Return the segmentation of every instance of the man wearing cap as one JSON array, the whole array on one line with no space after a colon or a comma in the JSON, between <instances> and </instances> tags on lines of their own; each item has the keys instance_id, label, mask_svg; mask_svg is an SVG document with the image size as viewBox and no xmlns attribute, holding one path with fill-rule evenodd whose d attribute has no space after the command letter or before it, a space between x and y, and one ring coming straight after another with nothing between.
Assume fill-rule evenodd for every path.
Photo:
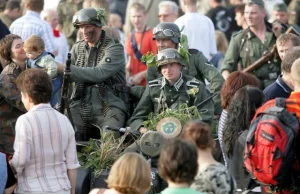
<instances>
[{"instance_id":1,"label":"man wearing cap","mask_svg":"<svg viewBox=\"0 0 300 194\"><path fill-rule=\"evenodd\" d=\"M132 117L130 126L133 131L137 130L143 133L148 130L143 127L143 122L148 119L148 115L152 112L158 114L167 109L177 109L181 104L185 103L189 106L197 106L200 115L202 120L208 123L212 123L214 108L213 101L211 100L212 94L206 90L205 85L194 77L182 74L181 70L186 66L183 61L177 50L173 48L168 48L161 51L159 51L156 57L157 67L157 71L163 75L162 77L148 82L148 83L142 97L135 110ZM195 91L194 93L190 93L189 91Z\"/></svg>"},{"instance_id":2,"label":"man wearing cap","mask_svg":"<svg viewBox=\"0 0 300 194\"><path fill-rule=\"evenodd\" d=\"M288 18L287 5L284 3L278 3L274 5L272 15L271 22L277 21L281 23L282 24L288 24Z\"/></svg>"},{"instance_id":3,"label":"man wearing cap","mask_svg":"<svg viewBox=\"0 0 300 194\"><path fill-rule=\"evenodd\" d=\"M231 72L244 69L249 66L260 58L265 53L271 50L276 41L276 37L272 30L272 26L270 27L265 23L264 19L266 16L266 12L264 8L264 2L261 0L248 0L245 7L244 16L247 23L249 27L233 35L221 69L221 73L225 79L228 77ZM258 77L261 81L263 88L275 81L280 73L280 60L274 59L251 72Z\"/></svg>"},{"instance_id":4,"label":"man wearing cap","mask_svg":"<svg viewBox=\"0 0 300 194\"><path fill-rule=\"evenodd\" d=\"M75 83L71 99L70 107L73 121L77 130L77 139L88 139L88 137L92 137L96 138L99 132L99 128L107 125L113 127L123 127L127 114L126 104L123 100L126 93L125 68L124 49L118 40L114 40L107 36L102 28L105 22L106 17L104 9L84 8L79 11L73 18L73 25L81 31L83 35L83 40L76 42L71 50L72 59L71 57L72 64L71 69L72 75L72 79Z\"/></svg>"},{"instance_id":5,"label":"man wearing cap","mask_svg":"<svg viewBox=\"0 0 300 194\"><path fill-rule=\"evenodd\" d=\"M213 99L214 103L215 110L214 115L220 115L222 108L221 109L220 91L224 82L223 78L219 72L207 59L202 52L195 49L188 49L189 54L188 57L188 63L183 67L182 72L183 74L191 76L205 83L205 78L210 84L210 88L211 92L215 95ZM156 42L157 47L160 52L165 49L170 48L178 49L181 38L181 33L179 27L173 23L164 22L159 24L154 28L153 33L153 38ZM155 67L148 67L147 74L147 80L150 81L160 77L160 74Z\"/></svg>"}]
</instances>

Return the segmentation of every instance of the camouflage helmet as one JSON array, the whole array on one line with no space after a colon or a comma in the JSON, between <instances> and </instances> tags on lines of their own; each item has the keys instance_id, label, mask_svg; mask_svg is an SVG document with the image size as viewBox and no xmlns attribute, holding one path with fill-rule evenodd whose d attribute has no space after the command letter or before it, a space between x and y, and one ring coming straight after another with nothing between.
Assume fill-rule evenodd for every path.
<instances>
[{"instance_id":1,"label":"camouflage helmet","mask_svg":"<svg viewBox=\"0 0 300 194\"><path fill-rule=\"evenodd\" d=\"M157 55L156 54L156 59L158 70L160 70L160 67L166 64L173 63L178 63L182 65L186 65L183 62L182 58L176 49L172 48L169 48L159 51Z\"/></svg>"},{"instance_id":2,"label":"camouflage helmet","mask_svg":"<svg viewBox=\"0 0 300 194\"><path fill-rule=\"evenodd\" d=\"M176 44L180 43L180 39L181 33L179 28L176 24L168 22L164 22L159 24L153 29L153 39L169 39L173 41Z\"/></svg>"},{"instance_id":3,"label":"camouflage helmet","mask_svg":"<svg viewBox=\"0 0 300 194\"><path fill-rule=\"evenodd\" d=\"M97 10L93 8L84 8L77 12L76 15L73 16L73 26L77 28L82 24L87 24L94 25L100 27L102 27L104 25L100 18L98 17Z\"/></svg>"}]
</instances>

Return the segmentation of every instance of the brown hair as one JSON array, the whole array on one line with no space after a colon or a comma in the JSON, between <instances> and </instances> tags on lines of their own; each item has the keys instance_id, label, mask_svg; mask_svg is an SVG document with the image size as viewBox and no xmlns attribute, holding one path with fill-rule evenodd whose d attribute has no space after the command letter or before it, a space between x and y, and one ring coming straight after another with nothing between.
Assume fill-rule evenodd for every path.
<instances>
[{"instance_id":1,"label":"brown hair","mask_svg":"<svg viewBox=\"0 0 300 194\"><path fill-rule=\"evenodd\" d=\"M3 39L0 40L0 56L4 59L11 62L12 60L12 45L13 41L17 39L21 39L21 37L17 35L13 34L8 34L10 35L6 35Z\"/></svg>"},{"instance_id":2,"label":"brown hair","mask_svg":"<svg viewBox=\"0 0 300 194\"><path fill-rule=\"evenodd\" d=\"M36 52L40 51L44 51L45 47L45 44L42 38L36 35L34 35L30 36L27 40L25 40L24 44L24 48L25 52L28 51L32 51Z\"/></svg>"},{"instance_id":3,"label":"brown hair","mask_svg":"<svg viewBox=\"0 0 300 194\"><path fill-rule=\"evenodd\" d=\"M225 35L222 31L216 30L215 33L215 37L217 46L217 50L221 52L225 55L227 51L228 47L228 41Z\"/></svg>"},{"instance_id":4,"label":"brown hair","mask_svg":"<svg viewBox=\"0 0 300 194\"><path fill-rule=\"evenodd\" d=\"M244 86L249 85L260 87L260 82L254 75L240 71L236 71L236 72L231 73L224 83L221 90L221 104L223 109L227 109L227 108L229 105L232 98L237 90Z\"/></svg>"},{"instance_id":5,"label":"brown hair","mask_svg":"<svg viewBox=\"0 0 300 194\"><path fill-rule=\"evenodd\" d=\"M212 148L214 144L214 141L212 137L212 134L210 126L203 122L199 120L194 120L196 121L191 121L187 123L184 127L184 130L182 136L183 138L192 142L195 143L198 149L203 149Z\"/></svg>"},{"instance_id":6,"label":"brown hair","mask_svg":"<svg viewBox=\"0 0 300 194\"><path fill-rule=\"evenodd\" d=\"M300 58L300 46L298 46L296 47L290 48L284 57L281 64L281 68L282 72L290 73L291 72L291 68L293 63L296 59Z\"/></svg>"},{"instance_id":7,"label":"brown hair","mask_svg":"<svg viewBox=\"0 0 300 194\"><path fill-rule=\"evenodd\" d=\"M278 37L276 41L276 45L283 45L290 41L291 43L292 41L293 46L300 46L300 38L296 35L291 33L287 33L287 34L284 33L282 34Z\"/></svg>"},{"instance_id":8,"label":"brown hair","mask_svg":"<svg viewBox=\"0 0 300 194\"><path fill-rule=\"evenodd\" d=\"M245 5L246 4L240 4L236 6L234 10L236 14L237 13L242 13L240 14L244 15Z\"/></svg>"},{"instance_id":9,"label":"brown hair","mask_svg":"<svg viewBox=\"0 0 300 194\"><path fill-rule=\"evenodd\" d=\"M296 59L293 63L292 67L291 68L291 78L294 84L294 85L299 87L300 85L300 76L299 78L300 70L300 59Z\"/></svg>"},{"instance_id":10,"label":"brown hair","mask_svg":"<svg viewBox=\"0 0 300 194\"><path fill-rule=\"evenodd\" d=\"M158 169L159 175L165 180L170 181L174 183L186 183L191 184L194 180L195 175L196 177L198 167L197 158L198 157L197 152L195 145L191 143L186 140L175 138L176 139L171 139L166 142L163 147L161 151L159 160Z\"/></svg>"},{"instance_id":11,"label":"brown hair","mask_svg":"<svg viewBox=\"0 0 300 194\"><path fill-rule=\"evenodd\" d=\"M120 157L113 165L110 172L107 182L109 188L112 188L123 194L141 194L146 192L150 189L151 181L151 172L150 167L146 160L140 155L136 153L126 153ZM133 166L138 168L132 168Z\"/></svg>"},{"instance_id":12,"label":"brown hair","mask_svg":"<svg viewBox=\"0 0 300 194\"><path fill-rule=\"evenodd\" d=\"M29 97L31 97L34 104L47 103L49 103L52 93L52 85L51 80L48 74L44 71L40 69L35 68L31 68L24 71L17 77L16 82L17 87L22 93L26 93Z\"/></svg>"},{"instance_id":13,"label":"brown hair","mask_svg":"<svg viewBox=\"0 0 300 194\"><path fill-rule=\"evenodd\" d=\"M44 4L44 0L26 0L25 3L25 4L27 8L28 9L33 11L40 12L43 10Z\"/></svg>"},{"instance_id":14,"label":"brown hair","mask_svg":"<svg viewBox=\"0 0 300 194\"><path fill-rule=\"evenodd\" d=\"M142 13L146 14L146 10L145 6L140 3L133 3L130 8L130 10L134 9L139 12L144 12Z\"/></svg>"},{"instance_id":15,"label":"brown hair","mask_svg":"<svg viewBox=\"0 0 300 194\"><path fill-rule=\"evenodd\" d=\"M9 0L6 4L6 5L5 9L11 11L15 9L16 9L20 10L21 8L20 1L16 0Z\"/></svg>"}]
</instances>

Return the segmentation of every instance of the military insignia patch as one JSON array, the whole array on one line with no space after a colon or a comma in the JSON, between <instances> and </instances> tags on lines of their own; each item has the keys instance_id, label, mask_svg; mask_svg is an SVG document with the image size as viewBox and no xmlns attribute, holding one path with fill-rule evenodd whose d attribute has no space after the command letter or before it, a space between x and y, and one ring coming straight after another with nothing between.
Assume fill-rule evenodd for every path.
<instances>
[{"instance_id":1,"label":"military insignia patch","mask_svg":"<svg viewBox=\"0 0 300 194\"><path fill-rule=\"evenodd\" d=\"M157 128L158 131L162 133L164 137L168 139L176 137L181 133L182 127L181 123L180 122L177 118L171 117L167 117L162 119L158 122L156 129Z\"/></svg>"},{"instance_id":2,"label":"military insignia patch","mask_svg":"<svg viewBox=\"0 0 300 194\"><path fill-rule=\"evenodd\" d=\"M106 62L110 63L111 61L111 57L110 59L109 57L105 59L105 63Z\"/></svg>"}]
</instances>

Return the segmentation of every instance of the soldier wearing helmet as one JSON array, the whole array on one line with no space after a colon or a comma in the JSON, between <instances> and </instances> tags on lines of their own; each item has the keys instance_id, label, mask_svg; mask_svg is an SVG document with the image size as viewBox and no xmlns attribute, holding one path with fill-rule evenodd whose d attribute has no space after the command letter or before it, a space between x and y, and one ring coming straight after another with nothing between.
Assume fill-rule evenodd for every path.
<instances>
[{"instance_id":1,"label":"soldier wearing helmet","mask_svg":"<svg viewBox=\"0 0 300 194\"><path fill-rule=\"evenodd\" d=\"M210 89L213 94L217 94L213 99L215 107L214 115L220 115L222 110L221 107L221 102L219 93L224 82L224 80L222 76L219 72L207 59L202 53L202 52L195 49L188 49L189 55L188 64L182 69L182 73L196 78L204 83L206 78L210 83ZM154 34L153 38L156 42L159 51L169 48L177 49L179 45L181 38L181 33L179 28L176 24L172 23L164 22L166 23L161 23L156 26L153 30L153 34ZM147 77L148 81L156 79L159 75L156 70L157 69L149 66L147 73Z\"/></svg>"},{"instance_id":2,"label":"soldier wearing helmet","mask_svg":"<svg viewBox=\"0 0 300 194\"><path fill-rule=\"evenodd\" d=\"M83 8L73 18L73 25L81 31L83 35L83 40L76 42L71 50L72 60L71 72L72 70L72 79L75 83L71 99L70 109L76 129L78 139L87 139L90 137L97 138L99 131L98 127L102 127L106 125L114 127L123 127L127 114L127 102L125 103L127 92L125 77L125 63L123 47L118 40L114 40L107 36L102 28L105 24L106 18L105 11L102 9L97 10L93 8Z\"/></svg>"},{"instance_id":3,"label":"soldier wearing helmet","mask_svg":"<svg viewBox=\"0 0 300 194\"><path fill-rule=\"evenodd\" d=\"M176 109L181 104L185 103L189 106L197 106L202 120L208 123L211 123L213 118L214 107L210 92L206 90L205 84L193 77L183 74L182 71L186 66L177 50L172 47L159 51L156 57L157 69L163 76L149 82L141 99L136 108L130 121L131 121L130 127L134 130L138 130L143 133L148 130L143 127L143 121L147 120L149 113L159 114L161 112L167 109ZM192 94L188 91L196 91Z\"/></svg>"}]
</instances>

